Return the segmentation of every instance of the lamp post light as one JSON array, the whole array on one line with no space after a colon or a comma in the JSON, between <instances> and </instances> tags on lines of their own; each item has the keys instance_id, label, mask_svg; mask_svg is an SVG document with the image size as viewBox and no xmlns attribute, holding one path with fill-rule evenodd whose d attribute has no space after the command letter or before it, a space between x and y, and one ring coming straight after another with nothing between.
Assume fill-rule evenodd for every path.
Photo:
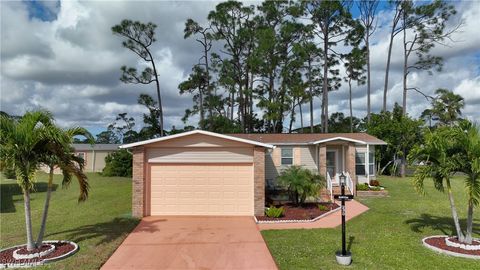
<instances>
[{"instance_id":1,"label":"lamp post light","mask_svg":"<svg viewBox=\"0 0 480 270\"><path fill-rule=\"evenodd\" d=\"M345 195L346 176L342 171L342 173L339 177L340 184L341 188L341 195L334 195L335 199L337 199L341 201L341 211L342 233L342 250L336 252L336 257L337 263L341 264L342 265L350 265L352 261L351 254L351 252L347 251L346 248L346 232L345 209L345 201L350 201L353 197L353 195Z\"/></svg>"}]
</instances>

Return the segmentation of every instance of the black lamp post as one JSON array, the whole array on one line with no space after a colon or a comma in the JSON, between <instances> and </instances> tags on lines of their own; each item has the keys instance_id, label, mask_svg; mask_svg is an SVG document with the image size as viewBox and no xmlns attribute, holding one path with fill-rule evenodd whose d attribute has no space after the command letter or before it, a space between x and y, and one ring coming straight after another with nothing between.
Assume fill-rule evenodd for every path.
<instances>
[{"instance_id":1,"label":"black lamp post","mask_svg":"<svg viewBox=\"0 0 480 270\"><path fill-rule=\"evenodd\" d=\"M341 188L341 195L334 195L335 199L337 199L341 201L341 211L342 233L342 250L336 252L336 257L337 263L341 264L342 265L350 265L352 260L351 257L351 252L347 251L346 248L346 232L345 209L345 201L351 200L353 197L353 195L345 195L346 176L345 176L343 172L342 173L339 177L340 184Z\"/></svg>"}]
</instances>

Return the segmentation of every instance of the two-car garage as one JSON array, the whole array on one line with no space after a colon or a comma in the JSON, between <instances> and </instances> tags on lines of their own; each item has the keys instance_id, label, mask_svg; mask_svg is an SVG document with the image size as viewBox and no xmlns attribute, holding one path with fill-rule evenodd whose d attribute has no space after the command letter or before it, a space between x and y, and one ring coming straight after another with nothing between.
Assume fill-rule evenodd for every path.
<instances>
[{"instance_id":1,"label":"two-car garage","mask_svg":"<svg viewBox=\"0 0 480 270\"><path fill-rule=\"evenodd\" d=\"M264 163L265 149L274 147L265 144L210 132L196 130L194 131L122 146L131 149L134 157L133 166L133 191L132 198L133 202L132 211L135 216L166 215L204 215L227 216L251 216L258 213L263 214L264 204Z\"/></svg>"}]
</instances>

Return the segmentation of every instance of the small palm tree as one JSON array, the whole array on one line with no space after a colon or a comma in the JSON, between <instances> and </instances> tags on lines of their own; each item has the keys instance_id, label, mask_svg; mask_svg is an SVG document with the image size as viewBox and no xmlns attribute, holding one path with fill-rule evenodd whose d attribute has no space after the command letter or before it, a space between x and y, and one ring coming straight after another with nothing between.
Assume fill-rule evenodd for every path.
<instances>
[{"instance_id":1,"label":"small palm tree","mask_svg":"<svg viewBox=\"0 0 480 270\"><path fill-rule=\"evenodd\" d=\"M316 174L309 170L300 166L296 166L294 165L284 170L278 178L279 182L287 188L289 193L290 200L296 205L300 205L304 203L307 197L312 196L317 196L321 188L325 186L325 181L320 175Z\"/></svg>"},{"instance_id":2,"label":"small palm tree","mask_svg":"<svg viewBox=\"0 0 480 270\"><path fill-rule=\"evenodd\" d=\"M414 148L409 158L415 160L424 162L426 166L419 166L415 172L414 181L414 185L417 191L424 194L424 180L430 177L433 179L435 188L443 192L446 186L453 218L457 235L460 242L471 244L473 239L472 233L473 227L473 217L474 207L479 205L480 197L480 132L476 126L467 121L462 121L458 127L440 127L434 131L427 130L425 136L425 144ZM451 178L455 172L462 172L466 174L465 185L468 200L467 219L467 227L464 235L460 226L459 219L455 205L451 187Z\"/></svg>"},{"instance_id":3,"label":"small palm tree","mask_svg":"<svg viewBox=\"0 0 480 270\"><path fill-rule=\"evenodd\" d=\"M36 111L34 112L27 112L24 116L17 120L4 115L0 115L0 136L2 139L0 143L0 157L7 167L15 169L17 181L21 188L24 196L26 230L27 238L27 250L31 251L37 247L43 241L43 237L50 198L51 194L52 180L52 175L50 175L49 184L49 192L47 192L47 199L42 224L37 243L33 241L30 201L30 192L34 190L35 174L40 165L48 162L57 165L62 169L64 176L63 184L66 186L71 182L72 174L76 176L80 184L80 201L86 200L88 193L88 184L86 176L82 173L83 161L74 156L70 144L74 135L84 133L87 131L78 128L65 131L61 130L54 125L51 113L44 111Z\"/></svg>"},{"instance_id":4,"label":"small palm tree","mask_svg":"<svg viewBox=\"0 0 480 270\"><path fill-rule=\"evenodd\" d=\"M55 167L57 167L62 171L63 177L62 186L67 187L71 182L73 175L77 179L80 189L79 202L87 200L89 187L87 176L83 173L84 163L85 161L81 158L76 156L73 148L71 145L75 136L83 136L93 143L93 137L85 128L78 127L67 129L62 129L55 126L51 126L48 131L48 135L52 139L48 145L49 151L42 158L42 163L49 167L49 173L46 198L40 229L36 243L37 246L41 246L45 231L53 184L53 178Z\"/></svg>"},{"instance_id":5,"label":"small palm tree","mask_svg":"<svg viewBox=\"0 0 480 270\"><path fill-rule=\"evenodd\" d=\"M15 169L17 181L22 189L24 199L27 242L27 250L33 250L36 246L33 240L30 203L30 193L34 188L35 173L41 163L41 158L46 154L47 150L46 146L50 140L47 134L48 129L53 125L52 116L49 112L43 111L38 111L34 112L27 112L23 117L18 120L13 119L4 115L0 115L0 133L1 137L0 150L1 159L6 163L6 166Z\"/></svg>"}]
</instances>

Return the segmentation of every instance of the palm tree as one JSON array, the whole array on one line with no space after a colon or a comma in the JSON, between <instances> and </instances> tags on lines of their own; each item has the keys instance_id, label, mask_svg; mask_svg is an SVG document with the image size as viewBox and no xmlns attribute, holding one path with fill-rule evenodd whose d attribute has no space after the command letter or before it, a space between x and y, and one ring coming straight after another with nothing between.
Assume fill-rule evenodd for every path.
<instances>
[{"instance_id":1,"label":"palm tree","mask_svg":"<svg viewBox=\"0 0 480 270\"><path fill-rule=\"evenodd\" d=\"M409 156L409 160L421 161L425 165L418 166L415 172L413 181L416 191L425 195L424 184L425 178L432 178L435 188L443 193L446 188L450 204L451 211L457 235L459 241L464 242L465 238L460 226L458 214L455 205L451 185L451 178L458 168L458 163L456 159L451 157L455 156L456 137L457 135L454 129L446 127L442 127L434 131L426 130L424 144L415 146L412 150Z\"/></svg>"},{"instance_id":2,"label":"palm tree","mask_svg":"<svg viewBox=\"0 0 480 270\"><path fill-rule=\"evenodd\" d=\"M432 112L434 116L436 116L441 124L450 126L459 120L462 114L461 110L465 105L464 98L446 89L437 89L435 93L437 96L432 102Z\"/></svg>"},{"instance_id":3,"label":"palm tree","mask_svg":"<svg viewBox=\"0 0 480 270\"><path fill-rule=\"evenodd\" d=\"M87 176L83 173L84 163L83 158L77 157L74 152L74 150L71 146L75 136L84 136L90 143L94 141L93 136L84 128L78 127L67 129L62 129L55 126L51 126L48 131L49 137L54 139L48 144L50 152L43 155L42 162L49 167L49 173L46 198L40 229L36 243L37 246L41 246L45 231L53 184L53 178L55 167L59 167L62 172L63 176L62 186L67 187L71 182L73 175L77 179L80 189L79 202L87 200L89 187Z\"/></svg>"},{"instance_id":4,"label":"palm tree","mask_svg":"<svg viewBox=\"0 0 480 270\"><path fill-rule=\"evenodd\" d=\"M70 145L75 135L86 135L91 139L91 135L82 128L75 128L68 130L62 130L54 125L51 113L44 111L37 111L33 112L27 112L24 116L17 120L1 115L0 118L0 136L2 139L0 143L0 158L5 163L5 167L14 168L16 173L18 183L22 189L24 197L26 230L27 238L27 250L30 251L42 244L51 193L53 177L53 168L55 165L59 166L63 173L64 177L62 185L68 186L74 174L80 183L80 194L79 201L84 201L88 195L88 185L87 178L82 171L84 161L74 156L73 151ZM35 173L41 164L48 164L51 168L50 173L47 196L44 213L43 212L42 224L37 243L33 241L30 201L30 193L34 187Z\"/></svg>"},{"instance_id":5,"label":"palm tree","mask_svg":"<svg viewBox=\"0 0 480 270\"><path fill-rule=\"evenodd\" d=\"M478 126L467 121L460 123L459 142L460 156L459 160L460 170L467 175L465 182L465 186L466 188L468 201L467 218L467 225L465 237L465 243L471 244L473 239L472 235L473 225L473 217L474 207L478 206L480 202L480 132Z\"/></svg>"},{"instance_id":6,"label":"palm tree","mask_svg":"<svg viewBox=\"0 0 480 270\"><path fill-rule=\"evenodd\" d=\"M35 173L41 163L41 159L47 151L46 146L50 140L47 134L48 128L52 126L53 119L51 113L44 111L36 111L34 112L27 112L24 116L17 120L1 115L0 118L0 134L2 139L0 143L0 157L6 164L6 166L15 169L17 181L22 189L24 200L27 241L27 250L32 251L36 246L33 240L30 204L30 191L33 191L34 183Z\"/></svg>"}]
</instances>

